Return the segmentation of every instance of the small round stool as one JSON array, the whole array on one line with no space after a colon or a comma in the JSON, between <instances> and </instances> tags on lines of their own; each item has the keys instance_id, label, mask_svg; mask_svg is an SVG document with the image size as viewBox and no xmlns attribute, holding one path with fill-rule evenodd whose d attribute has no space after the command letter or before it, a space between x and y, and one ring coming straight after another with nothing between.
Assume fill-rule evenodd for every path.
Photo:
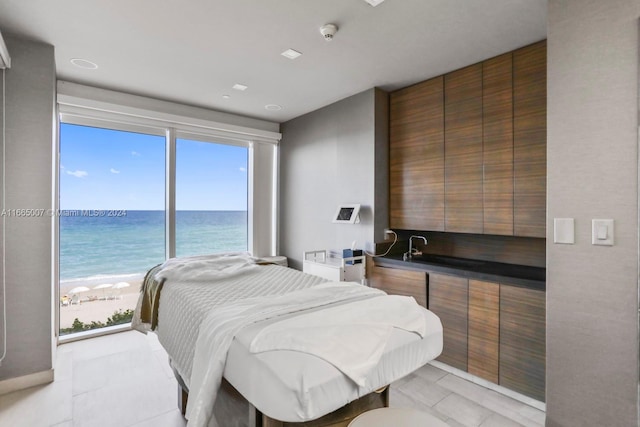
<instances>
[{"instance_id":1,"label":"small round stool","mask_svg":"<svg viewBox=\"0 0 640 427\"><path fill-rule=\"evenodd\" d=\"M449 427L446 423L435 417L427 413L408 408L379 408L361 414L351 421L348 427Z\"/></svg>"}]
</instances>

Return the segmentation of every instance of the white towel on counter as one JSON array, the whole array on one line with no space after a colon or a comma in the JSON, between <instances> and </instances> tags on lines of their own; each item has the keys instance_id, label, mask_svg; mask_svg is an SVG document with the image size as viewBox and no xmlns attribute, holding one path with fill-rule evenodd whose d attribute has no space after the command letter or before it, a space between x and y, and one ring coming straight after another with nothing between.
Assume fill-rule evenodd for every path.
<instances>
[{"instance_id":1,"label":"white towel on counter","mask_svg":"<svg viewBox=\"0 0 640 427\"><path fill-rule=\"evenodd\" d=\"M250 351L256 353L274 350L290 350L303 352L317 356L333 365L360 386L364 386L367 375L378 363L393 329L397 328L413 332L424 338L426 331L423 310L412 297L385 295L358 301L346 303L316 311L300 314L271 324L259 332L251 342Z\"/></svg>"}]
</instances>

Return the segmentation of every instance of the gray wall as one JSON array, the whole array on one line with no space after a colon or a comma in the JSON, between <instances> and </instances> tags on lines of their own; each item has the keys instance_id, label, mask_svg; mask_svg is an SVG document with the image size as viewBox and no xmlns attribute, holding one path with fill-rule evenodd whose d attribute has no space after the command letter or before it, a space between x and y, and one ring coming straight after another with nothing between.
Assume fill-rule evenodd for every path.
<instances>
[{"instance_id":1,"label":"gray wall","mask_svg":"<svg viewBox=\"0 0 640 427\"><path fill-rule=\"evenodd\" d=\"M352 241L356 240L358 248L373 250L373 242L380 239L387 224L388 188L386 176L388 172L386 152L379 152L387 149L388 95L378 89L371 89L282 124L281 129L283 136L280 146L280 180L279 253L288 257L291 267L300 268L303 252L310 250L338 250L351 247ZM358 203L362 205L360 224L335 224L331 222L338 205L345 203Z\"/></svg>"},{"instance_id":2,"label":"gray wall","mask_svg":"<svg viewBox=\"0 0 640 427\"><path fill-rule=\"evenodd\" d=\"M54 133L55 68L54 47L7 37L6 42L12 58L12 68L6 71L6 138L4 142L6 150L6 209L52 209L52 144ZM53 337L52 314L52 278L51 269L52 247L52 218L46 215L38 218L6 217L6 243L7 355L0 368L0 380L22 376L52 369L52 343Z\"/></svg>"},{"instance_id":3,"label":"gray wall","mask_svg":"<svg viewBox=\"0 0 640 427\"><path fill-rule=\"evenodd\" d=\"M548 14L548 217L547 264L547 426L638 426L638 136L638 19L640 8L639 0L550 0ZM591 221L595 218L615 218L615 247L591 246ZM557 217L575 217L576 245L553 245L553 219Z\"/></svg>"}]
</instances>

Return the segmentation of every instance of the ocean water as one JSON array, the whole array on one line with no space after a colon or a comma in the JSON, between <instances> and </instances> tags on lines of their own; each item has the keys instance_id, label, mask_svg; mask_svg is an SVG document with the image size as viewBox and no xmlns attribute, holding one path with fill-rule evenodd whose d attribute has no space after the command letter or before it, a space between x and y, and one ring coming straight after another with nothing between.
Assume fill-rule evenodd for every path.
<instances>
[{"instance_id":1,"label":"ocean water","mask_svg":"<svg viewBox=\"0 0 640 427\"><path fill-rule=\"evenodd\" d=\"M113 277L121 277L142 275L149 269L165 260L165 211L63 211L60 220L60 282L69 283L80 280ZM176 256L198 255L228 251L247 251L247 211L176 211Z\"/></svg>"}]
</instances>

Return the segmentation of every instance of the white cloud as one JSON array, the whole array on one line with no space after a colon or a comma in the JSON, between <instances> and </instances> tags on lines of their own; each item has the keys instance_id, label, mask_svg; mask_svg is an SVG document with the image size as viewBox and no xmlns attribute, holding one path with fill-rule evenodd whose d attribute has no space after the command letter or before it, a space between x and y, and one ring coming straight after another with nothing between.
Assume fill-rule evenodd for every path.
<instances>
[{"instance_id":1,"label":"white cloud","mask_svg":"<svg viewBox=\"0 0 640 427\"><path fill-rule=\"evenodd\" d=\"M64 170L65 169L64 165L60 164L60 169Z\"/></svg>"},{"instance_id":2,"label":"white cloud","mask_svg":"<svg viewBox=\"0 0 640 427\"><path fill-rule=\"evenodd\" d=\"M246 168L245 167L241 167L238 169L242 172L246 172Z\"/></svg>"},{"instance_id":3,"label":"white cloud","mask_svg":"<svg viewBox=\"0 0 640 427\"><path fill-rule=\"evenodd\" d=\"M120 172L120 171L113 168L112 169L111 167L110 172L114 174L119 174Z\"/></svg>"},{"instance_id":4,"label":"white cloud","mask_svg":"<svg viewBox=\"0 0 640 427\"><path fill-rule=\"evenodd\" d=\"M88 176L88 172L80 170L76 170L78 171L66 171L67 174L74 176L78 178L83 178L87 176Z\"/></svg>"},{"instance_id":5,"label":"white cloud","mask_svg":"<svg viewBox=\"0 0 640 427\"><path fill-rule=\"evenodd\" d=\"M132 151L131 154L133 156L140 156L140 153L135 151Z\"/></svg>"}]
</instances>

